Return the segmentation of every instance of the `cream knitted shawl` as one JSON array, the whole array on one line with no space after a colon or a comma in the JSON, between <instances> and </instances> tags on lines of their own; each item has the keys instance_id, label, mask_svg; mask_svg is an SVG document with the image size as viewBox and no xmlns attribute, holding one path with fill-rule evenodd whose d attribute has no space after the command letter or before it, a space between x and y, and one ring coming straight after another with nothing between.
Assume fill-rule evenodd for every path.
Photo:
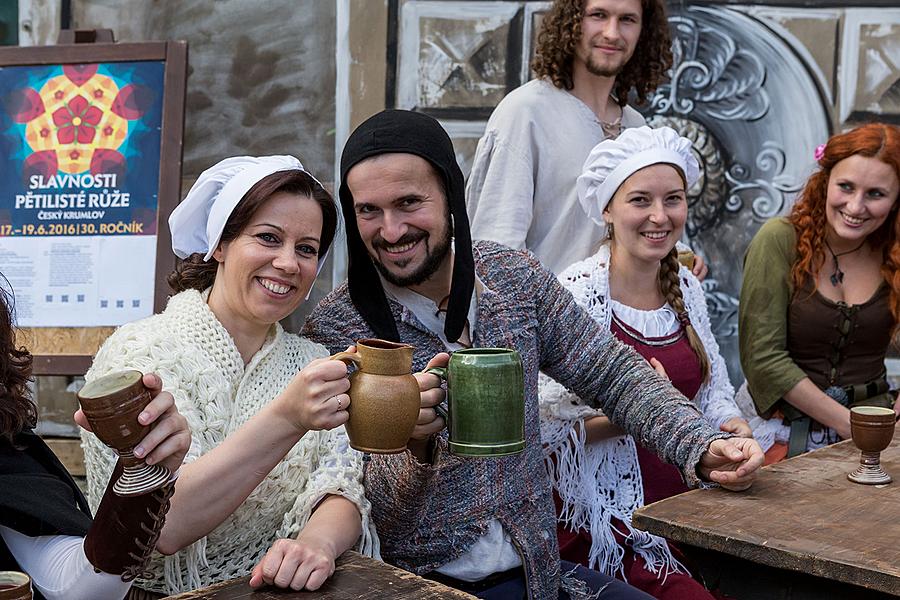
<instances>
[{"instance_id":1,"label":"cream knitted shawl","mask_svg":"<svg viewBox=\"0 0 900 600\"><path fill-rule=\"evenodd\" d=\"M187 418L192 434L192 444L184 462L189 463L214 448L281 392L298 370L312 360L328 355L325 348L297 335L286 333L277 323L262 347L245 367L232 338L207 306L206 295L189 289L172 297L163 313L121 327L103 344L86 376L87 381L118 369L131 368L160 374L164 389L174 395L179 411ZM378 541L369 519L370 504L363 494L361 455L349 447L343 427L330 432L308 432L223 524L198 541L169 557L154 553L149 569L154 577L137 583L146 589L172 594L247 575L277 538L295 537L305 524L314 508L326 494L339 494L351 500L361 511L363 533L357 549L366 554L378 557ZM82 434L88 478L88 501L95 512L115 463L115 455L91 434Z\"/></svg>"},{"instance_id":2,"label":"cream knitted shawl","mask_svg":"<svg viewBox=\"0 0 900 600\"><path fill-rule=\"evenodd\" d=\"M623 551L615 541L611 519L615 517L624 523L629 544L646 562L648 569L662 577L671 572L687 571L671 554L664 539L644 533L630 526L632 513L644 504L642 481L633 437L627 435L586 445L582 428L575 425L602 413L592 409L558 383L542 374L539 383L542 440L548 457L547 463L553 485L564 503L560 519L572 530L585 529L591 534L592 544L589 554L590 566L610 575L619 570L624 578ZM715 428L740 412L733 400L734 392L710 326L703 290L698 280L683 265L680 270L684 300L692 323L703 343L711 362L711 379L701 387L695 399L708 422ZM559 280L573 295L575 299L606 331L610 331L612 312L609 301L609 245L604 243L594 256L572 265L559 275Z\"/></svg>"}]
</instances>

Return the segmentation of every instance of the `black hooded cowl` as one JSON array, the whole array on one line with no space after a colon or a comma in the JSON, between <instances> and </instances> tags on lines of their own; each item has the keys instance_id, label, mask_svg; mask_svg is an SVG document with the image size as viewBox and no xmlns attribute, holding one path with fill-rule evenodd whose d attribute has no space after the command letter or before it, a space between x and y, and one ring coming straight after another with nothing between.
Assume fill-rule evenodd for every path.
<instances>
[{"instance_id":1,"label":"black hooded cowl","mask_svg":"<svg viewBox=\"0 0 900 600\"><path fill-rule=\"evenodd\" d=\"M416 155L428 161L442 177L453 221L454 259L451 289L444 331L447 341L454 342L458 340L465 326L474 286L475 275L470 230L465 205L463 176L456 159L452 143L447 133L435 119L422 113L402 110L385 110L371 117L360 125L347 140L341 159L341 180L339 195L346 228L349 261L348 282L351 301L378 337L399 342L399 334L376 268L362 240L357 227L352 195L346 183L347 174L353 166L367 158L388 153L406 153Z\"/></svg>"}]
</instances>

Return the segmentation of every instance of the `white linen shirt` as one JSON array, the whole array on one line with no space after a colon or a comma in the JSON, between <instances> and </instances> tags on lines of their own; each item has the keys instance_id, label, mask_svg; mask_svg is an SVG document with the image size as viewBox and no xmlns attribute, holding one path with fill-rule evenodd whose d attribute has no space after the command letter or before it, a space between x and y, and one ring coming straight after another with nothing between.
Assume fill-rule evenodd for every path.
<instances>
[{"instance_id":1,"label":"white linen shirt","mask_svg":"<svg viewBox=\"0 0 900 600\"><path fill-rule=\"evenodd\" d=\"M547 80L535 79L511 92L497 106L477 147L466 189L467 210L470 218L472 238L496 241L513 248L531 250L544 265L557 274L573 263L585 259L595 251L601 239L599 228L589 221L577 198L576 181L591 150L606 138L598 118L588 106L569 92L557 88ZM644 118L630 106L624 106L621 127L626 128L646 125Z\"/></svg>"}]
</instances>

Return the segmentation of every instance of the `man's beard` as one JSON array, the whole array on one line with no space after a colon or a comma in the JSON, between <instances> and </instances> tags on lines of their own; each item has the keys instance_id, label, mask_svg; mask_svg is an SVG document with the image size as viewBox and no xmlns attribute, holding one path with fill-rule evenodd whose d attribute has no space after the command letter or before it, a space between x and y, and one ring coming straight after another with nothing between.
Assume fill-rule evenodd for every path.
<instances>
[{"instance_id":1,"label":"man's beard","mask_svg":"<svg viewBox=\"0 0 900 600\"><path fill-rule=\"evenodd\" d=\"M423 240L426 248L426 257L422 264L413 272L403 276L395 275L378 259L377 255L372 257L373 262L380 274L389 282L399 287L415 286L425 282L438 270L450 251L452 235L448 220L444 233L433 249L429 247L430 236L424 232L408 233L403 236L396 242L390 245L400 245ZM382 248L387 245L380 237L372 241L375 249Z\"/></svg>"},{"instance_id":2,"label":"man's beard","mask_svg":"<svg viewBox=\"0 0 900 600\"><path fill-rule=\"evenodd\" d=\"M613 64L598 62L592 53L588 53L584 60L586 70L590 73L596 76L611 78L617 77L624 69L633 56L633 52L625 58L624 53L627 45L623 44L616 44L616 48L624 52L619 57L625 59Z\"/></svg>"},{"instance_id":3,"label":"man's beard","mask_svg":"<svg viewBox=\"0 0 900 600\"><path fill-rule=\"evenodd\" d=\"M589 57L585 64L587 71L596 76L611 78L612 77L617 77L622 71L629 61L625 61L620 64L609 66L604 66L596 63L593 59L593 57Z\"/></svg>"}]
</instances>

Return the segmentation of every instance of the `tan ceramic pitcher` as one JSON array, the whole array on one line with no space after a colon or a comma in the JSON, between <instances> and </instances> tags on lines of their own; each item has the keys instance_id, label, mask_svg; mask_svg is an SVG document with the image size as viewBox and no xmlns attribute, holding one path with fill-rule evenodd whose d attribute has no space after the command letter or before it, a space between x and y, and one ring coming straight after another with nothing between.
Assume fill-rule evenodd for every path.
<instances>
[{"instance_id":1,"label":"tan ceramic pitcher","mask_svg":"<svg viewBox=\"0 0 900 600\"><path fill-rule=\"evenodd\" d=\"M377 339L362 339L357 342L357 352L343 352L333 355L332 359L355 364L358 369L350 375L351 386L348 393L351 399L348 409L349 419L345 426L351 447L363 452L385 454L403 452L406 448L407 442L417 421L420 404L419 384L411 373L413 346Z\"/></svg>"}]
</instances>

